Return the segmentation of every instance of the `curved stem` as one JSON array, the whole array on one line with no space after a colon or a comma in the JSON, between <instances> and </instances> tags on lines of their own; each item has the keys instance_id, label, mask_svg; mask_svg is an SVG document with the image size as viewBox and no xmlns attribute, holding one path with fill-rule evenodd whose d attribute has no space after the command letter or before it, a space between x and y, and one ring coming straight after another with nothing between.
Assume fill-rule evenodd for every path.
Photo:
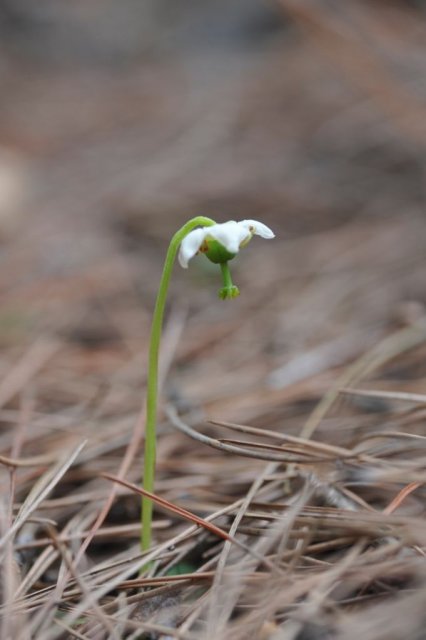
<instances>
[{"instance_id":1,"label":"curved stem","mask_svg":"<svg viewBox=\"0 0 426 640\"><path fill-rule=\"evenodd\" d=\"M158 383L158 367L160 343L166 299L171 275L175 258L180 244L186 235L197 226L210 226L217 224L210 218L199 216L190 220L175 233L170 243L166 256L157 296L151 328L148 368L145 437L143 488L153 493L154 487L156 448L156 430ZM153 505L150 499L143 497L142 502L141 525L141 548L143 552L150 548L152 532L152 517Z\"/></svg>"}]
</instances>

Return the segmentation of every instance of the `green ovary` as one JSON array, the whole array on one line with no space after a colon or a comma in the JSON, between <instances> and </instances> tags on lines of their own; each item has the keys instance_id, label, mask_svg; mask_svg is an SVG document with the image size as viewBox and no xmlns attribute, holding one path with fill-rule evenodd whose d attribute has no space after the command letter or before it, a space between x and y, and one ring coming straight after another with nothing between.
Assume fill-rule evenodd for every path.
<instances>
[{"instance_id":1,"label":"green ovary","mask_svg":"<svg viewBox=\"0 0 426 640\"><path fill-rule=\"evenodd\" d=\"M208 238L206 240L205 247L202 247L201 252L205 254L208 259L212 262L216 264L222 264L227 262L233 259L236 255L235 253L231 253L220 243L216 240Z\"/></svg>"}]
</instances>

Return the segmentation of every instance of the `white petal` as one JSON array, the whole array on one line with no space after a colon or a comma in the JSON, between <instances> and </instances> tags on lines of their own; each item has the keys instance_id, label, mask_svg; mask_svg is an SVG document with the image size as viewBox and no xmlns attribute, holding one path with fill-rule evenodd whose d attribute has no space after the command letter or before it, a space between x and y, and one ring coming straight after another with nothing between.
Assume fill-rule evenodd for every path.
<instances>
[{"instance_id":1,"label":"white petal","mask_svg":"<svg viewBox=\"0 0 426 640\"><path fill-rule=\"evenodd\" d=\"M250 234L248 230L243 228L236 221L229 221L225 223L218 224L208 228L207 236L212 237L223 245L228 252L234 254L238 252L241 244Z\"/></svg>"},{"instance_id":2,"label":"white petal","mask_svg":"<svg viewBox=\"0 0 426 640\"><path fill-rule=\"evenodd\" d=\"M188 268L188 262L196 255L199 250L208 231L209 227L205 227L203 228L199 228L192 231L184 238L180 246L178 257L180 265L184 268Z\"/></svg>"},{"instance_id":3,"label":"white petal","mask_svg":"<svg viewBox=\"0 0 426 640\"><path fill-rule=\"evenodd\" d=\"M271 229L264 224L258 221L252 220L244 220L237 224L243 225L242 226L247 229L252 229L254 234L266 239L271 239L275 237L275 235Z\"/></svg>"}]
</instances>

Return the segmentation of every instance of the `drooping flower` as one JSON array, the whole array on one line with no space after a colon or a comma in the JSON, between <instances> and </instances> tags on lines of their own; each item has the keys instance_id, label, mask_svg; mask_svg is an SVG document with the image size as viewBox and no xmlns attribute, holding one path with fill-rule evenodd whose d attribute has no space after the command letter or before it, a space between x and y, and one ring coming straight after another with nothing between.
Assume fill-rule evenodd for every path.
<instances>
[{"instance_id":1,"label":"drooping flower","mask_svg":"<svg viewBox=\"0 0 426 640\"><path fill-rule=\"evenodd\" d=\"M184 268L188 268L188 262L199 252L203 253L213 262L217 264L226 264L229 260L233 259L240 249L248 243L254 235L258 235L266 239L271 239L276 236L269 227L262 223L254 220L244 220L239 222L231 221L206 227L197 228L189 233L182 241L178 257L180 265Z\"/></svg>"}]
</instances>

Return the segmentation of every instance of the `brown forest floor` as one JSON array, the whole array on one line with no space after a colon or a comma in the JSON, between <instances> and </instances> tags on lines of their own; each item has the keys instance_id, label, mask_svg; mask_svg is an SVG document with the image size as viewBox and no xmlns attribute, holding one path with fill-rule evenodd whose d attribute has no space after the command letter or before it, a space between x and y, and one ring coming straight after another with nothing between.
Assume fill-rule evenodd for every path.
<instances>
[{"instance_id":1,"label":"brown forest floor","mask_svg":"<svg viewBox=\"0 0 426 640\"><path fill-rule=\"evenodd\" d=\"M349 2L343 6L321 1L231 3L183 4L173 17L174 27L147 2L143 22L134 3L93 2L89 13L84 4L46 3L45 14L33 15L30 2L18 3L20 23L8 2L0 2L0 27L3 31L0 118L0 374L0 465L1 640L36 640L140 638L306 640L424 640L426 631L425 422L426 418L425 91L420 79L426 72L424 7L421 3ZM151 314L168 239L181 223L197 213L225 219L259 218L276 231L275 241L254 240L237 259L232 272L242 295L232 303L218 301L219 276L201 257L185 272L176 266L165 325L156 494L171 504L156 506L151 570L139 575L146 560L138 553L139 495L102 477L105 472L139 485L143 452L146 363ZM195 526L172 507L182 507L217 527Z\"/></svg>"}]
</instances>

